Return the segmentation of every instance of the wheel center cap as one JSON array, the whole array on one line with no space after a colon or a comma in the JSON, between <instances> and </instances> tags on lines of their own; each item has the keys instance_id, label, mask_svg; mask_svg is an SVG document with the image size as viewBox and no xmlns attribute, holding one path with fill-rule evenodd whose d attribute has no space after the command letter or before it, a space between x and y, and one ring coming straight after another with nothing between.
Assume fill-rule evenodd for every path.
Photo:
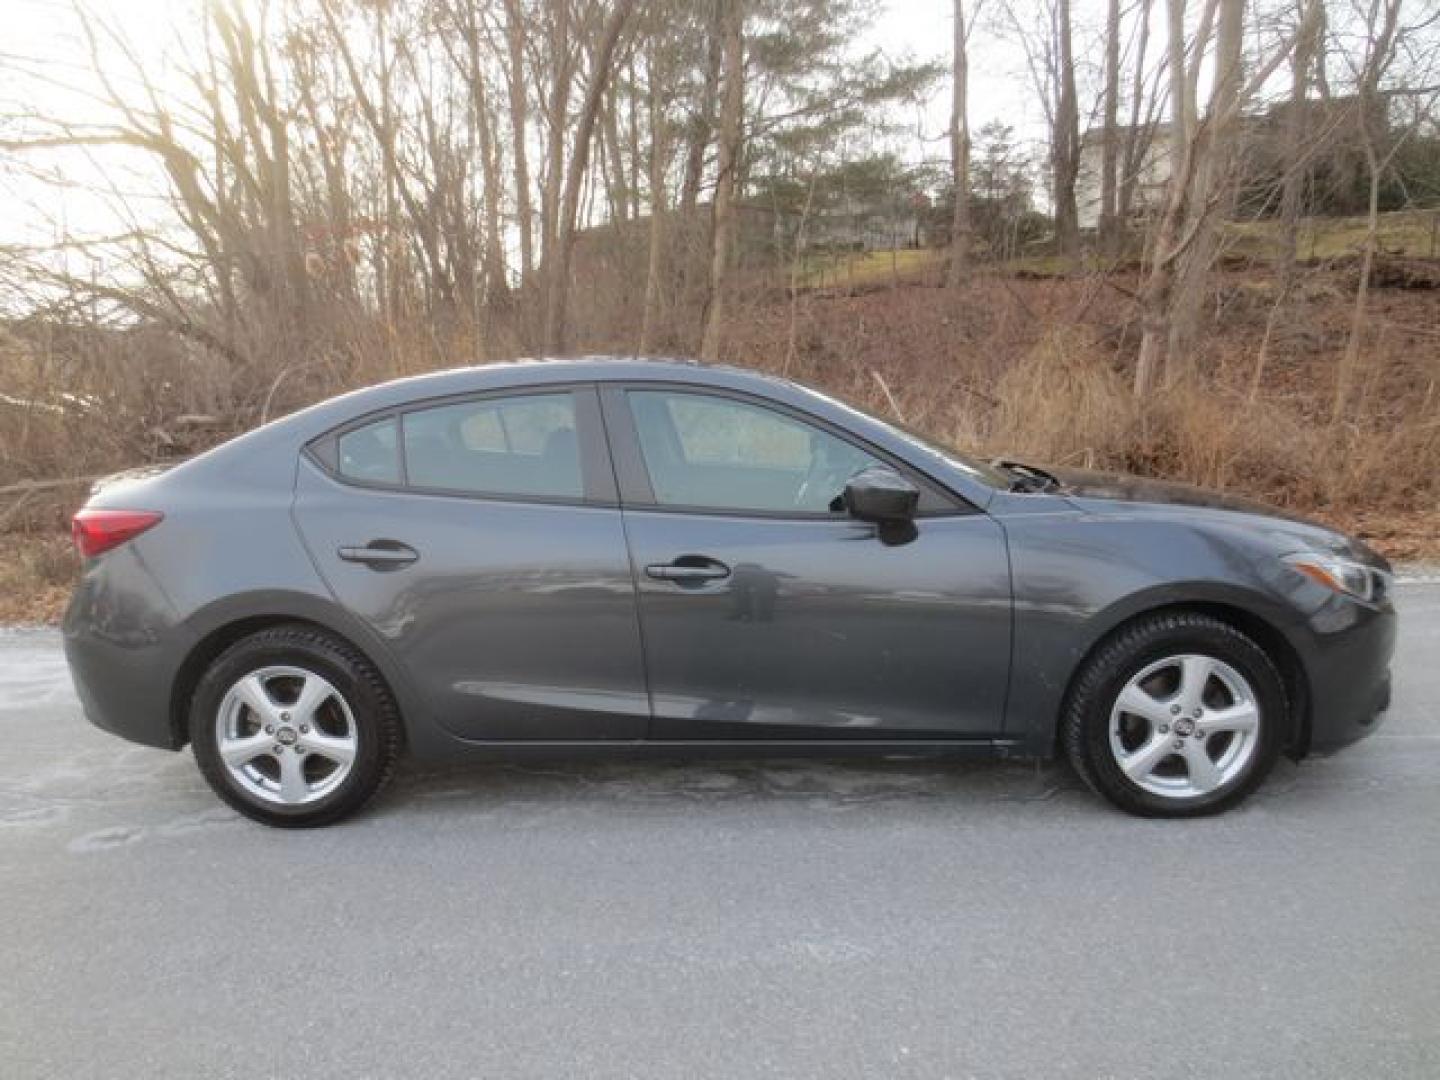
<instances>
[{"instance_id":1,"label":"wheel center cap","mask_svg":"<svg viewBox=\"0 0 1440 1080\"><path fill-rule=\"evenodd\" d=\"M294 728L287 726L283 726L278 729L276 733L276 740L283 745L289 746L297 742L298 736Z\"/></svg>"},{"instance_id":2,"label":"wheel center cap","mask_svg":"<svg viewBox=\"0 0 1440 1080\"><path fill-rule=\"evenodd\" d=\"M1186 737L1192 735L1195 729L1194 721L1188 718L1179 718L1174 723L1174 731L1179 736Z\"/></svg>"}]
</instances>

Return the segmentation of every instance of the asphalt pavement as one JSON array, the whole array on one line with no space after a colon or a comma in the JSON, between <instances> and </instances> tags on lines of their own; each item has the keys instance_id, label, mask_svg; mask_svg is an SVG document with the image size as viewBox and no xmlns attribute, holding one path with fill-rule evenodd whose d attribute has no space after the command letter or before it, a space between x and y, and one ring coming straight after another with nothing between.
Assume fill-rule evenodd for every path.
<instances>
[{"instance_id":1,"label":"asphalt pavement","mask_svg":"<svg viewBox=\"0 0 1440 1080\"><path fill-rule=\"evenodd\" d=\"M1402 622L1394 705L1379 734L1338 756L1283 766L1246 806L1220 818L1188 823L1130 820L1090 796L1064 767L1015 764L745 762L407 769L374 809L339 827L309 832L272 831L239 818L212 798L188 755L137 748L91 728L79 714L53 631L0 632L0 1078L600 1077L1439 1078L1440 1066L1440 584L1400 588Z\"/></svg>"}]
</instances>

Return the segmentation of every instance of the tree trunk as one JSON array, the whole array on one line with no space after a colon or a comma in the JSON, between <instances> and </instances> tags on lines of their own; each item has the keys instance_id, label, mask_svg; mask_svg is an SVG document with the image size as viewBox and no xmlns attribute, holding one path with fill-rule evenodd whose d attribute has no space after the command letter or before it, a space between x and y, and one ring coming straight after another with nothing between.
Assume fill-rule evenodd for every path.
<instances>
[{"instance_id":1,"label":"tree trunk","mask_svg":"<svg viewBox=\"0 0 1440 1080\"><path fill-rule=\"evenodd\" d=\"M1383 133L1373 129L1374 110L1384 111L1380 91L1381 80L1395 57L1398 19L1403 0L1374 0L1369 11L1365 62L1357 80L1355 109L1358 138L1364 153L1369 180L1367 227L1356 294L1353 305L1350 330L1337 372L1332 421L1337 422L1343 417L1355 372L1359 365L1361 344L1368 322L1368 301L1379 232L1379 196L1382 173L1399 143L1382 159L1377 143Z\"/></svg>"},{"instance_id":2,"label":"tree trunk","mask_svg":"<svg viewBox=\"0 0 1440 1080\"><path fill-rule=\"evenodd\" d=\"M569 349L568 305L570 269L582 185L588 170L590 147L614 63L615 54L626 23L637 0L618 0L607 21L597 50L588 88L570 157L559 220L556 248L546 256L551 269L547 300L545 328L545 350L548 355L564 355Z\"/></svg>"},{"instance_id":3,"label":"tree trunk","mask_svg":"<svg viewBox=\"0 0 1440 1080\"><path fill-rule=\"evenodd\" d=\"M468 56L471 99L480 161L482 190L483 244L482 270L484 285L481 295L486 311L503 300L508 291L505 263L500 208L501 181L500 174L500 155L495 134L495 121L485 84L480 42L480 29L473 10L466 9L462 14Z\"/></svg>"},{"instance_id":4,"label":"tree trunk","mask_svg":"<svg viewBox=\"0 0 1440 1080\"><path fill-rule=\"evenodd\" d=\"M971 229L970 186L970 140L968 122L968 78L967 31L963 0L953 0L953 85L950 139L952 172L953 204L947 284L954 289L960 285L967 270Z\"/></svg>"},{"instance_id":5,"label":"tree trunk","mask_svg":"<svg viewBox=\"0 0 1440 1080\"><path fill-rule=\"evenodd\" d=\"M720 357L731 254L734 243L734 203L741 148L744 96L744 0L722 0L724 7L724 97L721 113L717 183L714 208L709 299L701 351L701 360L716 362Z\"/></svg>"},{"instance_id":6,"label":"tree trunk","mask_svg":"<svg viewBox=\"0 0 1440 1080\"><path fill-rule=\"evenodd\" d=\"M1116 205L1117 227L1122 231L1128 229L1135 194L1153 137L1153 127L1149 114L1144 112L1145 90L1145 62L1148 51L1153 0L1141 0L1139 14L1139 35L1133 71L1129 120L1124 136Z\"/></svg>"},{"instance_id":7,"label":"tree trunk","mask_svg":"<svg viewBox=\"0 0 1440 1080\"><path fill-rule=\"evenodd\" d=\"M512 142L512 155L520 252L522 285L530 282L534 269L533 236L533 215L526 141L528 124L528 104L526 80L524 15L519 0L506 0L506 36L508 59L508 92Z\"/></svg>"},{"instance_id":8,"label":"tree trunk","mask_svg":"<svg viewBox=\"0 0 1440 1080\"><path fill-rule=\"evenodd\" d=\"M1056 8L1056 26L1058 98L1052 135L1052 170L1055 205L1056 234L1061 252L1072 259L1079 254L1079 235L1076 193L1079 153L1078 106L1073 59L1071 5L1070 0L1058 0Z\"/></svg>"},{"instance_id":9,"label":"tree trunk","mask_svg":"<svg viewBox=\"0 0 1440 1080\"><path fill-rule=\"evenodd\" d=\"M1152 395L1165 362L1169 336L1170 301L1174 277L1174 260L1189 188L1188 180L1191 145L1190 133L1194 126L1194 105L1189 93L1186 59L1185 18L1186 0L1167 0L1168 54L1171 109L1171 175L1166 198L1152 241L1150 264L1140 295L1141 339L1134 386L1136 398L1147 399Z\"/></svg>"},{"instance_id":10,"label":"tree trunk","mask_svg":"<svg viewBox=\"0 0 1440 1080\"><path fill-rule=\"evenodd\" d=\"M1118 169L1118 119L1120 88L1120 48L1121 14L1120 0L1108 0L1105 36L1101 179L1099 222L1099 238L1101 250L1109 256L1119 250L1117 173Z\"/></svg>"},{"instance_id":11,"label":"tree trunk","mask_svg":"<svg viewBox=\"0 0 1440 1080\"><path fill-rule=\"evenodd\" d=\"M1165 384L1173 385L1193 375L1195 351L1205 299L1209 294L1212 271L1220 252L1221 227L1233 212L1235 197L1235 144L1240 96L1243 32L1244 0L1220 0L1212 87L1203 127L1197 131L1191 158L1191 188L1186 207L1187 248L1177 256L1177 291L1171 313L1170 340L1166 353Z\"/></svg>"},{"instance_id":12,"label":"tree trunk","mask_svg":"<svg viewBox=\"0 0 1440 1080\"><path fill-rule=\"evenodd\" d=\"M1287 295L1293 286L1298 252L1299 223L1309 163L1305 150L1305 124L1310 72L1324 15L1323 0L1298 0L1300 21L1296 31L1296 43L1293 55L1290 106L1285 129L1286 151L1283 159L1286 169L1282 183L1279 232L1280 236L1276 270L1281 296Z\"/></svg>"},{"instance_id":13,"label":"tree trunk","mask_svg":"<svg viewBox=\"0 0 1440 1080\"><path fill-rule=\"evenodd\" d=\"M564 150L571 90L572 67L569 22L570 0L551 0L551 85L546 119L548 124L545 179L542 191L542 257L545 266L544 297L545 324L543 334L543 348L548 351L552 342L552 312L557 300L556 294L565 284L558 257L564 163Z\"/></svg>"},{"instance_id":14,"label":"tree trunk","mask_svg":"<svg viewBox=\"0 0 1440 1080\"><path fill-rule=\"evenodd\" d=\"M705 154L713 134L724 51L724 11L727 0L709 0L706 64L700 102L687 137L686 163L679 202L682 217L688 222L696 210L704 168Z\"/></svg>"},{"instance_id":15,"label":"tree trunk","mask_svg":"<svg viewBox=\"0 0 1440 1080\"><path fill-rule=\"evenodd\" d=\"M652 55L649 74L648 103L650 134L649 170L650 222L646 282L637 355L646 355L653 349L657 323L659 319L661 286L666 238L666 167L669 150L669 129L665 114L664 87L668 73Z\"/></svg>"}]
</instances>

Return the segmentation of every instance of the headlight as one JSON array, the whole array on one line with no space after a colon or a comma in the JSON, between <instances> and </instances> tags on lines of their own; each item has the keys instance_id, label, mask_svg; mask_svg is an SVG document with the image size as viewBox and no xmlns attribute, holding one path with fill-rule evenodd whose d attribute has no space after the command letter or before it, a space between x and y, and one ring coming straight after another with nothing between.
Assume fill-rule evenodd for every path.
<instances>
[{"instance_id":1,"label":"headlight","mask_svg":"<svg viewBox=\"0 0 1440 1080\"><path fill-rule=\"evenodd\" d=\"M1390 575L1379 569L1338 556L1316 552L1302 552L1284 557L1284 561L1298 571L1324 587L1372 603L1379 603L1388 592Z\"/></svg>"}]
</instances>

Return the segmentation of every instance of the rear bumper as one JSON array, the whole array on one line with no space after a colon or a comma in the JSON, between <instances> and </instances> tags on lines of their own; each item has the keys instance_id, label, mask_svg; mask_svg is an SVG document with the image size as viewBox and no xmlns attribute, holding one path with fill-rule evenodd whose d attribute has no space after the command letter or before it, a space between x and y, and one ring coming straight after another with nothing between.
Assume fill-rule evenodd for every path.
<instances>
[{"instance_id":1,"label":"rear bumper","mask_svg":"<svg viewBox=\"0 0 1440 1080\"><path fill-rule=\"evenodd\" d=\"M75 687L87 719L100 728L140 744L176 750L184 743L171 721L170 696L180 664L193 642L192 636L175 618L172 609L132 549L126 547L107 554L89 564L70 602L63 624L63 644Z\"/></svg>"},{"instance_id":2,"label":"rear bumper","mask_svg":"<svg viewBox=\"0 0 1440 1080\"><path fill-rule=\"evenodd\" d=\"M1396 637L1396 616L1392 607L1372 608L1338 599L1310 619L1311 639L1310 655L1304 658L1309 677L1309 714L1308 737L1300 752L1324 753L1339 749L1377 731L1392 698L1390 664Z\"/></svg>"}]
</instances>

